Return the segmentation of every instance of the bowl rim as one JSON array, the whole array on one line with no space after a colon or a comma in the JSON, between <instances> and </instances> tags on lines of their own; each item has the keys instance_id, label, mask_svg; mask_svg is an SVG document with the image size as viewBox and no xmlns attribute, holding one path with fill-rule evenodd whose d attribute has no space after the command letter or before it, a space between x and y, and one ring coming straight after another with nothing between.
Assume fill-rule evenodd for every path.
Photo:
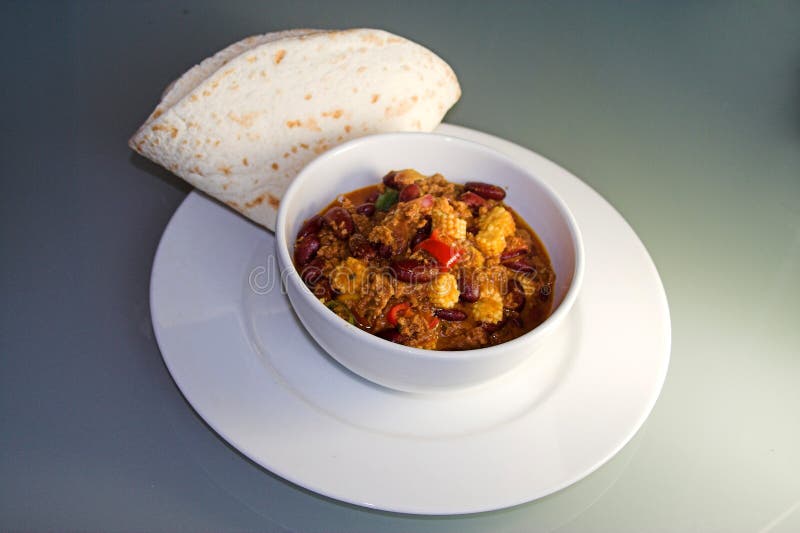
<instances>
[{"instance_id":1,"label":"bowl rim","mask_svg":"<svg viewBox=\"0 0 800 533\"><path fill-rule=\"evenodd\" d=\"M584 244L579 227L570 209L551 186L504 154L483 144L449 135L431 132L392 132L367 135L350 140L327 151L313 160L301 170L284 193L277 215L275 235L279 264L282 270L281 277L287 285L290 281L300 286L298 294L329 323L339 330L356 336L354 337L379 349L401 352L406 356L422 359L470 360L487 358L533 342L536 338L545 336L559 325L571 310L581 288L585 269ZM541 323L531 330L518 337L496 345L465 350L433 350L411 347L392 342L365 331L349 323L328 309L311 291L302 280L289 252L289 243L285 237L289 205L308 179L318 167L325 165L328 161L360 146L390 141L394 139L415 138L428 138L440 142L459 144L480 152L487 156L500 159L539 184L549 197L566 223L572 242L575 263L569 288L557 308ZM293 309L297 312L296 307L289 297Z\"/></svg>"}]
</instances>

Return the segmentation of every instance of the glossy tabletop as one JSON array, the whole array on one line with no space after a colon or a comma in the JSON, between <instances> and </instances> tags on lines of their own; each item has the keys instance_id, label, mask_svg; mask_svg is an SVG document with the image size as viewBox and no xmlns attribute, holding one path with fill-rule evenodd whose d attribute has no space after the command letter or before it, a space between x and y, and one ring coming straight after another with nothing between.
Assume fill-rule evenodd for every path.
<instances>
[{"instance_id":1,"label":"glossy tabletop","mask_svg":"<svg viewBox=\"0 0 800 533\"><path fill-rule=\"evenodd\" d=\"M3 3L0 7L3 76L0 264L0 531L151 531L564 532L717 531L787 533L800 531L800 122L800 4L796 2L507 2L373 2ZM245 36L289 27L384 27L430 47L454 67L464 95L445 120L506 138L550 158L583 179L617 208L642 239L660 272L669 300L673 335L670 368L660 399L642 429L616 457L582 481L536 502L484 514L444 517L397 515L343 504L303 490L256 466L217 436L190 407L169 376L152 333L148 294L150 269L161 233L190 188L167 172L131 153L125 141L152 109L165 85L199 60Z\"/></svg>"}]
</instances>

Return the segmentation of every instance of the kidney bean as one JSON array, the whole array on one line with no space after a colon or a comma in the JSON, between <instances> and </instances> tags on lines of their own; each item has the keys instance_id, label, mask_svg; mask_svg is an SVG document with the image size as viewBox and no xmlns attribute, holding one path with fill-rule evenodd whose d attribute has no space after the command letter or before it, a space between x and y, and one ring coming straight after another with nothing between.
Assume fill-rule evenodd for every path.
<instances>
[{"instance_id":1,"label":"kidney bean","mask_svg":"<svg viewBox=\"0 0 800 533\"><path fill-rule=\"evenodd\" d=\"M354 232L354 224L350 214L344 207L336 206L329 209L323 216L325 224L329 227L336 237L343 240L349 237Z\"/></svg>"},{"instance_id":2,"label":"kidney bean","mask_svg":"<svg viewBox=\"0 0 800 533\"><path fill-rule=\"evenodd\" d=\"M357 213L365 216L370 217L375 213L376 208L374 203L365 202L359 205L356 209Z\"/></svg>"},{"instance_id":3,"label":"kidney bean","mask_svg":"<svg viewBox=\"0 0 800 533\"><path fill-rule=\"evenodd\" d=\"M418 231L412 238L408 247L412 250L419 244L423 241L427 239L427 235Z\"/></svg>"},{"instance_id":4,"label":"kidney bean","mask_svg":"<svg viewBox=\"0 0 800 533\"><path fill-rule=\"evenodd\" d=\"M323 221L321 215L314 215L314 216L305 221L297 235L297 241L309 235L318 233L322 226Z\"/></svg>"},{"instance_id":5,"label":"kidney bean","mask_svg":"<svg viewBox=\"0 0 800 533\"><path fill-rule=\"evenodd\" d=\"M417 198L421 196L421 191L420 187L416 184L412 183L412 184L405 186L400 192L398 200L401 202L406 202Z\"/></svg>"},{"instance_id":6,"label":"kidney bean","mask_svg":"<svg viewBox=\"0 0 800 533\"><path fill-rule=\"evenodd\" d=\"M319 299L329 300L333 299L336 293L331 286L329 280L323 276L311 289L313 294Z\"/></svg>"},{"instance_id":7,"label":"kidney bean","mask_svg":"<svg viewBox=\"0 0 800 533\"><path fill-rule=\"evenodd\" d=\"M308 286L312 286L317 283L322 276L322 267L323 261L318 257L314 259L304 267L302 269L300 274L302 279Z\"/></svg>"},{"instance_id":8,"label":"kidney bean","mask_svg":"<svg viewBox=\"0 0 800 533\"><path fill-rule=\"evenodd\" d=\"M410 283L424 283L430 281L438 275L439 271L438 266L413 259L400 259L392 262L390 269L390 273L399 280Z\"/></svg>"},{"instance_id":9,"label":"kidney bean","mask_svg":"<svg viewBox=\"0 0 800 533\"><path fill-rule=\"evenodd\" d=\"M485 199L473 192L468 191L460 194L459 200L466 203L469 207L473 208L477 208L485 204Z\"/></svg>"},{"instance_id":10,"label":"kidney bean","mask_svg":"<svg viewBox=\"0 0 800 533\"><path fill-rule=\"evenodd\" d=\"M498 331L506 325L507 319L505 316L500 322L494 323L480 322L480 326L488 333L494 333Z\"/></svg>"},{"instance_id":11,"label":"kidney bean","mask_svg":"<svg viewBox=\"0 0 800 533\"><path fill-rule=\"evenodd\" d=\"M372 203L374 204L379 196L380 196L380 192L376 190L371 193L370 194L365 200L366 203Z\"/></svg>"},{"instance_id":12,"label":"kidney bean","mask_svg":"<svg viewBox=\"0 0 800 533\"><path fill-rule=\"evenodd\" d=\"M468 315L464 311L457 309L437 309L434 313L435 316L443 320L450 321L462 321L466 319Z\"/></svg>"},{"instance_id":13,"label":"kidney bean","mask_svg":"<svg viewBox=\"0 0 800 533\"><path fill-rule=\"evenodd\" d=\"M376 334L379 337L394 343L402 344L408 338L401 334L398 330L394 329L386 329L381 331Z\"/></svg>"},{"instance_id":14,"label":"kidney bean","mask_svg":"<svg viewBox=\"0 0 800 533\"><path fill-rule=\"evenodd\" d=\"M464 302L472 303L478 300L480 296L480 288L474 276L472 271L462 270L458 278L458 286L460 293L459 299Z\"/></svg>"},{"instance_id":15,"label":"kidney bean","mask_svg":"<svg viewBox=\"0 0 800 533\"><path fill-rule=\"evenodd\" d=\"M321 245L319 238L315 235L311 234L300 240L295 243L294 256L295 264L301 267L305 265L314 258Z\"/></svg>"},{"instance_id":16,"label":"kidney bean","mask_svg":"<svg viewBox=\"0 0 800 533\"><path fill-rule=\"evenodd\" d=\"M510 279L508 286L508 291L504 298L504 307L513 311L521 312L525 305L526 301L524 290L520 283L514 279Z\"/></svg>"},{"instance_id":17,"label":"kidney bean","mask_svg":"<svg viewBox=\"0 0 800 533\"><path fill-rule=\"evenodd\" d=\"M520 246L522 247L510 248L505 250L501 253L500 258L501 262L505 262L517 257L523 255L527 254L529 250L527 246Z\"/></svg>"},{"instance_id":18,"label":"kidney bean","mask_svg":"<svg viewBox=\"0 0 800 533\"><path fill-rule=\"evenodd\" d=\"M379 243L377 246L377 252L380 257L385 259L389 259L393 256L393 252L392 247L387 244L383 243Z\"/></svg>"},{"instance_id":19,"label":"kidney bean","mask_svg":"<svg viewBox=\"0 0 800 533\"><path fill-rule=\"evenodd\" d=\"M485 199L502 200L506 197L506 191L500 187L495 185L479 182L467 182L465 185L466 190L474 193Z\"/></svg>"},{"instance_id":20,"label":"kidney bean","mask_svg":"<svg viewBox=\"0 0 800 533\"><path fill-rule=\"evenodd\" d=\"M356 233L349 238L348 246L353 257L360 259L364 259L368 260L374 258L377 253L369 241L361 233Z\"/></svg>"},{"instance_id":21,"label":"kidney bean","mask_svg":"<svg viewBox=\"0 0 800 533\"><path fill-rule=\"evenodd\" d=\"M397 171L389 171L382 179L382 181L385 186L390 188L397 189L398 187L396 180Z\"/></svg>"},{"instance_id":22,"label":"kidney bean","mask_svg":"<svg viewBox=\"0 0 800 533\"><path fill-rule=\"evenodd\" d=\"M528 274L535 274L536 270L535 266L524 256L519 256L521 257L516 257L502 263L505 266L513 271Z\"/></svg>"},{"instance_id":23,"label":"kidney bean","mask_svg":"<svg viewBox=\"0 0 800 533\"><path fill-rule=\"evenodd\" d=\"M432 223L430 217L426 217L426 222L424 226L418 229L410 241L409 248L413 251L417 245L430 236Z\"/></svg>"}]
</instances>

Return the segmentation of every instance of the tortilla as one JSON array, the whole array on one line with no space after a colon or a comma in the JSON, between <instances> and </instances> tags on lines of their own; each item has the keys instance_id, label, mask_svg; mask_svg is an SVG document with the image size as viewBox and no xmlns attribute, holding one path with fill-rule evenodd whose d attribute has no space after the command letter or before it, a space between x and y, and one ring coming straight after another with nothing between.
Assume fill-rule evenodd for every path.
<instances>
[{"instance_id":1,"label":"tortilla","mask_svg":"<svg viewBox=\"0 0 800 533\"><path fill-rule=\"evenodd\" d=\"M133 149L265 227L273 230L280 199L293 178L313 158L341 142L368 134L393 131L432 131L462 93L453 70L442 59L418 44L379 29L329 31L305 29L249 37L226 48L192 68L165 89L161 102L128 143Z\"/></svg>"}]
</instances>

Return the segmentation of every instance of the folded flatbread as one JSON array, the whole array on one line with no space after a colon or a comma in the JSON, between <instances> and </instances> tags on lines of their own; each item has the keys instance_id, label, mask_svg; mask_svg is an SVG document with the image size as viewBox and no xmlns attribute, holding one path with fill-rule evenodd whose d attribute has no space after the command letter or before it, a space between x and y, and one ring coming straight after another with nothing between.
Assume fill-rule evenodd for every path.
<instances>
[{"instance_id":1,"label":"folded flatbread","mask_svg":"<svg viewBox=\"0 0 800 533\"><path fill-rule=\"evenodd\" d=\"M309 161L333 146L361 135L391 131L430 131L438 125L447 111L460 97L460 87L451 67L431 51L402 37L375 29L353 29L344 31L292 30L250 37L228 47L193 67L166 89L158 106L129 142L133 149L257 222L273 231L279 202L290 182Z\"/></svg>"}]
</instances>

